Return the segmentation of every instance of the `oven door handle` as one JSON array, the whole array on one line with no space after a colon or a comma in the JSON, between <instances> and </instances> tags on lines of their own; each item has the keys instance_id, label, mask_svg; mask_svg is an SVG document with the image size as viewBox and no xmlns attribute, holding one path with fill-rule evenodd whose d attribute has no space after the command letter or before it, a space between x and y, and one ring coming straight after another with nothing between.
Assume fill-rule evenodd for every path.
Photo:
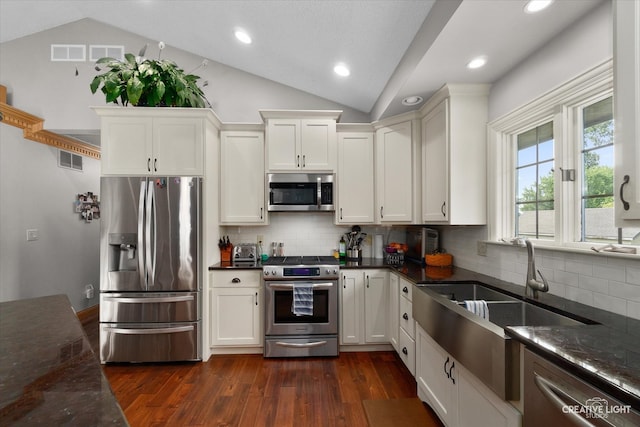
<instances>
[{"instance_id":1,"label":"oven door handle","mask_svg":"<svg viewBox=\"0 0 640 427\"><path fill-rule=\"evenodd\" d=\"M284 347L299 348L306 348L317 347L328 344L327 343L327 341L321 341L306 343L291 343L287 342L277 341L276 344L277 345Z\"/></svg>"},{"instance_id":2,"label":"oven door handle","mask_svg":"<svg viewBox=\"0 0 640 427\"><path fill-rule=\"evenodd\" d=\"M294 284L280 284L270 283L266 285L269 289L278 290L294 290ZM333 283L328 282L326 283L315 283L310 286L314 289L330 289L334 287Z\"/></svg>"}]
</instances>

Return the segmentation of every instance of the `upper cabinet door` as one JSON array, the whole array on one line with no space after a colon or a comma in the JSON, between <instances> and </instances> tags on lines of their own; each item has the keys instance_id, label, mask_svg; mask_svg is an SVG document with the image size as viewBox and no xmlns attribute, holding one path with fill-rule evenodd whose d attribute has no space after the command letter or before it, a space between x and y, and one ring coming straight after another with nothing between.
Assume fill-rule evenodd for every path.
<instances>
[{"instance_id":1,"label":"upper cabinet door","mask_svg":"<svg viewBox=\"0 0 640 427\"><path fill-rule=\"evenodd\" d=\"M376 215L380 223L408 223L412 221L413 198L412 137L412 125L411 120L398 124L382 127L376 131L376 191L378 197Z\"/></svg>"},{"instance_id":2,"label":"upper cabinet door","mask_svg":"<svg viewBox=\"0 0 640 427\"><path fill-rule=\"evenodd\" d=\"M434 222L448 221L448 168L447 144L448 138L448 101L444 100L422 119L422 144L423 166L422 197L422 218L425 223Z\"/></svg>"},{"instance_id":3,"label":"upper cabinet door","mask_svg":"<svg viewBox=\"0 0 640 427\"><path fill-rule=\"evenodd\" d=\"M201 176L204 172L204 135L202 119L188 118L154 118L153 129L153 173L165 175L182 175Z\"/></svg>"},{"instance_id":4,"label":"upper cabinet door","mask_svg":"<svg viewBox=\"0 0 640 427\"><path fill-rule=\"evenodd\" d=\"M102 174L126 176L149 175L204 176L204 157L206 141L212 142L219 125L218 119L210 109L190 108L164 108L142 107L128 108L94 107L95 112L101 117L101 126Z\"/></svg>"},{"instance_id":5,"label":"upper cabinet door","mask_svg":"<svg viewBox=\"0 0 640 427\"><path fill-rule=\"evenodd\" d=\"M614 110L615 118L615 186L616 198L615 203L616 227L640 227L640 1L616 0L614 4L614 98L615 106Z\"/></svg>"},{"instance_id":6,"label":"upper cabinet door","mask_svg":"<svg viewBox=\"0 0 640 427\"><path fill-rule=\"evenodd\" d=\"M305 119L301 121L301 157L300 168L306 170L324 170L333 171L336 169L337 147L336 121L329 119L324 120L314 119Z\"/></svg>"},{"instance_id":7,"label":"upper cabinet door","mask_svg":"<svg viewBox=\"0 0 640 427\"><path fill-rule=\"evenodd\" d=\"M266 131L266 136L268 147L268 169L271 171L276 170L298 170L302 164L301 145L300 120L293 119L270 119L267 124Z\"/></svg>"},{"instance_id":8,"label":"upper cabinet door","mask_svg":"<svg viewBox=\"0 0 640 427\"><path fill-rule=\"evenodd\" d=\"M101 124L101 167L103 175L144 175L151 173L153 160L152 145L152 118L126 117L103 117Z\"/></svg>"},{"instance_id":9,"label":"upper cabinet door","mask_svg":"<svg viewBox=\"0 0 640 427\"><path fill-rule=\"evenodd\" d=\"M265 207L264 139L262 131L222 131L221 136L221 148L220 169L221 173L220 194L220 222L226 225L231 224L262 224L266 222Z\"/></svg>"},{"instance_id":10,"label":"upper cabinet door","mask_svg":"<svg viewBox=\"0 0 640 427\"><path fill-rule=\"evenodd\" d=\"M332 110L305 111L287 110L261 110L260 113L266 124L266 133L265 137L267 154L266 168L269 172L290 171L315 172L334 172L337 167L337 143L336 124L341 112Z\"/></svg>"},{"instance_id":11,"label":"upper cabinet door","mask_svg":"<svg viewBox=\"0 0 640 427\"><path fill-rule=\"evenodd\" d=\"M373 223L375 219L374 214L374 138L372 132L352 132L348 133L340 133L338 139L338 170L337 174L338 194L337 223L346 224L356 224Z\"/></svg>"}]
</instances>

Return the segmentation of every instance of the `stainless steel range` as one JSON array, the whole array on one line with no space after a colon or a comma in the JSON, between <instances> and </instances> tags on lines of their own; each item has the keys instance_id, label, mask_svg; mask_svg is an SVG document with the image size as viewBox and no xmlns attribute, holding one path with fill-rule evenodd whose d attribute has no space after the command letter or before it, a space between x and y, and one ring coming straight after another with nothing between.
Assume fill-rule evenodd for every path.
<instances>
[{"instance_id":1,"label":"stainless steel range","mask_svg":"<svg viewBox=\"0 0 640 427\"><path fill-rule=\"evenodd\" d=\"M265 288L265 334L264 357L274 357L338 356L338 345L338 292L339 262L332 257L303 256L305 257L272 257L263 264L263 276Z\"/></svg>"}]
</instances>

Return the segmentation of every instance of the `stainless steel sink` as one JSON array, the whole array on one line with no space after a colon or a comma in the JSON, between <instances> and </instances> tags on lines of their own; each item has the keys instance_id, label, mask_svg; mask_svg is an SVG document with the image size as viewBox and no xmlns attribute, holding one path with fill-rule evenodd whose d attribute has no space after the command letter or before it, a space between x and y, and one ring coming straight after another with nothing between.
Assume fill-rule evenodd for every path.
<instances>
[{"instance_id":1,"label":"stainless steel sink","mask_svg":"<svg viewBox=\"0 0 640 427\"><path fill-rule=\"evenodd\" d=\"M413 317L420 325L436 342L504 400L515 400L519 398L519 382L520 346L506 335L503 328L510 326L567 326L583 324L578 321L478 283L453 283L449 284L417 284L413 294ZM465 309L461 304L466 300L486 300L489 308L489 318L485 319Z\"/></svg>"},{"instance_id":2,"label":"stainless steel sink","mask_svg":"<svg viewBox=\"0 0 640 427\"><path fill-rule=\"evenodd\" d=\"M476 283L454 283L456 284L418 285L420 287L425 287L454 302L461 304L466 300L486 300L489 310L489 321L503 328L509 326L556 326L579 325L584 323L558 313L553 312L517 298Z\"/></svg>"}]
</instances>

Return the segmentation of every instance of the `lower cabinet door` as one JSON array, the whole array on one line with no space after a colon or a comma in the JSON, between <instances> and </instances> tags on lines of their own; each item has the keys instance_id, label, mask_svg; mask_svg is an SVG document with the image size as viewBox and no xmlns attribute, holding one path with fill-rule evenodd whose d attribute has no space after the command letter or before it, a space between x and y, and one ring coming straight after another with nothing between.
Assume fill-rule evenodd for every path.
<instances>
[{"instance_id":1,"label":"lower cabinet door","mask_svg":"<svg viewBox=\"0 0 640 427\"><path fill-rule=\"evenodd\" d=\"M261 308L262 288L212 288L211 293L211 302L210 306L212 323L211 324L211 346L261 346L263 341Z\"/></svg>"},{"instance_id":2,"label":"lower cabinet door","mask_svg":"<svg viewBox=\"0 0 640 427\"><path fill-rule=\"evenodd\" d=\"M415 340L409 336L409 334L402 328L400 328L399 344L398 353L400 357L403 361L406 366L411 373L415 378Z\"/></svg>"},{"instance_id":3,"label":"lower cabinet door","mask_svg":"<svg viewBox=\"0 0 640 427\"><path fill-rule=\"evenodd\" d=\"M457 426L457 388L451 378L452 373L456 377L455 367L451 365L456 362L441 349L437 343L421 328L416 327L416 354L420 356L416 361L416 379L418 390L418 396L434 410L446 426Z\"/></svg>"}]
</instances>

